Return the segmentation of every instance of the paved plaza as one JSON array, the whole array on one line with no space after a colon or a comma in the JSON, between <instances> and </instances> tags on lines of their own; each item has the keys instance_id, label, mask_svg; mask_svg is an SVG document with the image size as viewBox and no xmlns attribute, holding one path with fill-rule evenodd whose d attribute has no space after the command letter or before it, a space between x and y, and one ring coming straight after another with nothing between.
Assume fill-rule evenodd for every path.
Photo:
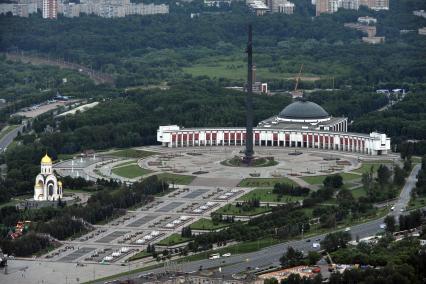
<instances>
[{"instance_id":1,"label":"paved plaza","mask_svg":"<svg viewBox=\"0 0 426 284\"><path fill-rule=\"evenodd\" d=\"M130 183L139 179L126 179L111 174L111 170L114 166L127 161L135 161L142 168L152 171L149 175L165 172L175 174L192 175L197 177L188 185L177 185L175 190L167 195L155 198L154 202L134 210L129 210L126 214L103 225L95 225L95 230L74 240L64 241L61 247L34 260L10 260L9 274L5 276L8 283L75 283L91 280L95 277L111 275L129 270L127 258L145 249L148 243L155 243L175 233L180 233L182 228L202 218L209 218L211 213L254 189L236 187L242 179L255 176L263 178L286 177L301 185L307 185L299 176L311 176L350 171L361 166L360 160L369 160L380 159L380 157L362 156L345 152L318 151L303 149L301 154L294 155L294 149L281 149L255 148L255 154L263 157L272 156L279 163L275 166L251 168L225 166L220 162L240 154L241 149L217 147L208 148L174 149L151 146L140 149L159 153L144 159L136 160L96 155L84 158L77 158L55 164L53 168L63 175L79 176L90 179L110 177ZM132 268L147 266L147 259L131 262ZM49 277L53 282L48 282L42 273L48 273L58 277ZM27 273L37 276L31 279L24 278Z\"/></svg>"}]
</instances>

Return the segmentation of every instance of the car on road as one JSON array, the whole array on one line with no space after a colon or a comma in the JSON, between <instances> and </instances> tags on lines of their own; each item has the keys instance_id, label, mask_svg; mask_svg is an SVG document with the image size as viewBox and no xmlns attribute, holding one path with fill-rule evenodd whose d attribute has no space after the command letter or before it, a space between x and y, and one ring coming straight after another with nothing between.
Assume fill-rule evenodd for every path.
<instances>
[{"instance_id":1,"label":"car on road","mask_svg":"<svg viewBox=\"0 0 426 284\"><path fill-rule=\"evenodd\" d=\"M386 229L386 224L382 223L384 224L380 224L380 228L382 229Z\"/></svg>"},{"instance_id":2,"label":"car on road","mask_svg":"<svg viewBox=\"0 0 426 284\"><path fill-rule=\"evenodd\" d=\"M404 208L402 208L401 207L400 212L404 212Z\"/></svg>"},{"instance_id":3,"label":"car on road","mask_svg":"<svg viewBox=\"0 0 426 284\"><path fill-rule=\"evenodd\" d=\"M211 254L209 257L210 260L217 259L221 258L220 257L220 254Z\"/></svg>"},{"instance_id":4,"label":"car on road","mask_svg":"<svg viewBox=\"0 0 426 284\"><path fill-rule=\"evenodd\" d=\"M344 231L347 232L348 232L352 229L350 227L346 227Z\"/></svg>"},{"instance_id":5,"label":"car on road","mask_svg":"<svg viewBox=\"0 0 426 284\"><path fill-rule=\"evenodd\" d=\"M315 242L312 244L313 248L319 248L320 247L320 243Z\"/></svg>"},{"instance_id":6,"label":"car on road","mask_svg":"<svg viewBox=\"0 0 426 284\"><path fill-rule=\"evenodd\" d=\"M395 210L395 206L392 206L390 210L393 211Z\"/></svg>"},{"instance_id":7,"label":"car on road","mask_svg":"<svg viewBox=\"0 0 426 284\"><path fill-rule=\"evenodd\" d=\"M223 257L230 257L231 255L231 253L226 253L221 256Z\"/></svg>"},{"instance_id":8,"label":"car on road","mask_svg":"<svg viewBox=\"0 0 426 284\"><path fill-rule=\"evenodd\" d=\"M305 241L307 242L311 242L311 240L309 239L307 240Z\"/></svg>"}]
</instances>

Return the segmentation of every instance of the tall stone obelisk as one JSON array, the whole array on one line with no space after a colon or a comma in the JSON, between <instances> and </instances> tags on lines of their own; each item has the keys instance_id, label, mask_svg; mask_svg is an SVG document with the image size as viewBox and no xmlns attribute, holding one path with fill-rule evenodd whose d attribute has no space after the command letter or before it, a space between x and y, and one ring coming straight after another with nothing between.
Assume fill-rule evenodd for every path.
<instances>
[{"instance_id":1,"label":"tall stone obelisk","mask_svg":"<svg viewBox=\"0 0 426 284\"><path fill-rule=\"evenodd\" d=\"M252 27L249 23L248 30L248 40L247 47L246 51L248 56L247 59L248 63L247 86L247 92L245 100L246 106L246 146L244 159L244 163L248 164L249 166L253 158L254 151L253 150L253 100L252 96L253 74L252 51Z\"/></svg>"}]
</instances>

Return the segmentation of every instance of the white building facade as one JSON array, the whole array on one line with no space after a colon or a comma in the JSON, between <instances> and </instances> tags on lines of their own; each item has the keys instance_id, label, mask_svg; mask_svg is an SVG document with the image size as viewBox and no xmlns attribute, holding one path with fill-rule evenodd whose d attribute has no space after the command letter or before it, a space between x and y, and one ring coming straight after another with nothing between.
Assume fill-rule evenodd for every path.
<instances>
[{"instance_id":1,"label":"white building facade","mask_svg":"<svg viewBox=\"0 0 426 284\"><path fill-rule=\"evenodd\" d=\"M309 110L309 106L304 108L297 102L288 106L278 115L260 122L258 126L253 129L253 144L260 147L305 148L329 150L353 152L370 155L386 155L390 150L390 139L384 134L374 132L369 134L355 133L347 132L347 118L333 118L327 115L325 116L320 113L314 113L312 117L307 113L300 113L301 116L297 117L285 116L286 113L291 115L298 111L302 111ZM176 125L170 125L166 126L160 126L157 132L157 141L166 147L197 147L220 146L244 146L246 139L246 130L244 127L226 128L182 128ZM289 106L292 111L288 111ZM293 104L297 104L295 108Z\"/></svg>"}]
</instances>

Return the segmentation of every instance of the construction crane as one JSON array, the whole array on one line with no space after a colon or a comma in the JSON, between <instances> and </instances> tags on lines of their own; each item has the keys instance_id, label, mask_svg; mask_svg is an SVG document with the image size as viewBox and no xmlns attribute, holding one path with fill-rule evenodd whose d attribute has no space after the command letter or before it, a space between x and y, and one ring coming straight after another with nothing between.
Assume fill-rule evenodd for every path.
<instances>
[{"instance_id":1,"label":"construction crane","mask_svg":"<svg viewBox=\"0 0 426 284\"><path fill-rule=\"evenodd\" d=\"M300 90L298 90L299 80L300 82L301 75L303 68L303 66L305 65L301 64L299 72L297 78L296 76L296 81L294 90L291 92L292 98L304 97L303 96L303 92Z\"/></svg>"},{"instance_id":2,"label":"construction crane","mask_svg":"<svg viewBox=\"0 0 426 284\"><path fill-rule=\"evenodd\" d=\"M331 272L335 271L336 267L336 264L334 264L331 258L331 257L328 252L326 252L327 258L328 258L330 263L329 264L329 271Z\"/></svg>"}]
</instances>

